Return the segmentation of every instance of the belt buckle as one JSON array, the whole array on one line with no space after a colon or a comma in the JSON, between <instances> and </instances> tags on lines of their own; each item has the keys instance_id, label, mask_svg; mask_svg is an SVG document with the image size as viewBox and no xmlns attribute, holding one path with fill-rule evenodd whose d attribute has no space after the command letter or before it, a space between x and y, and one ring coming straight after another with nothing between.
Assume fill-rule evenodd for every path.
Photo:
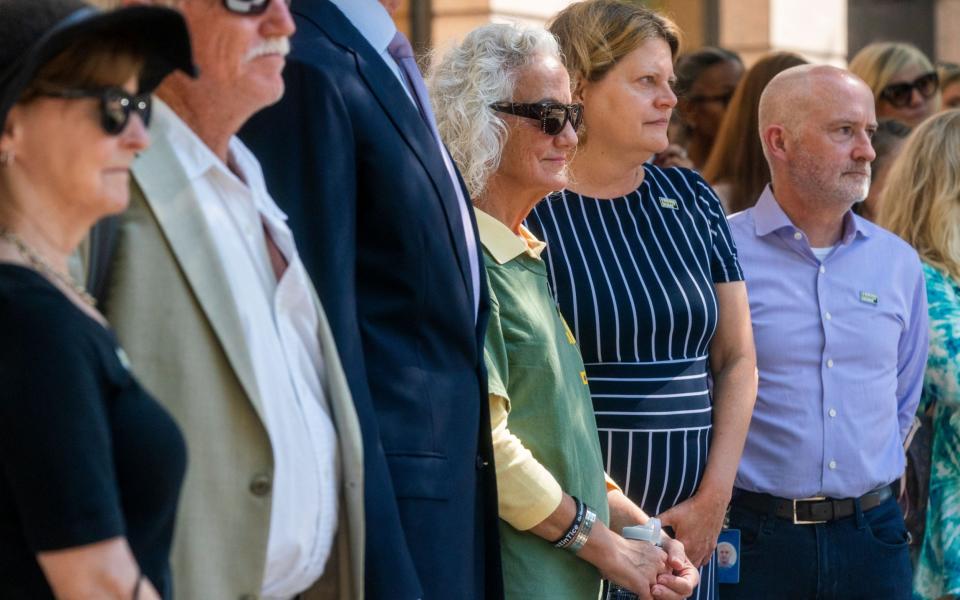
<instances>
[{"instance_id":1,"label":"belt buckle","mask_svg":"<svg viewBox=\"0 0 960 600\"><path fill-rule=\"evenodd\" d=\"M799 499L792 499L792 508L793 524L797 525L818 524L822 524L828 522L825 520L816 520L808 521L798 520L797 515L797 502L818 501L824 501L828 498L819 496L817 497L811 497Z\"/></svg>"}]
</instances>

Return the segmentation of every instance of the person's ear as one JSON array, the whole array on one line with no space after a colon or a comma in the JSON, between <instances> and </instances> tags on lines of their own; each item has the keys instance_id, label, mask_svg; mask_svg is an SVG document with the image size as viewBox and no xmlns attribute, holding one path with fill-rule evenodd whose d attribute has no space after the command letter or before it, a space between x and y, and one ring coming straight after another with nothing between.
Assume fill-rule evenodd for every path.
<instances>
[{"instance_id":1,"label":"person's ear","mask_svg":"<svg viewBox=\"0 0 960 600\"><path fill-rule=\"evenodd\" d=\"M4 153L8 155L16 153L22 132L22 128L21 124L22 118L22 108L18 105L14 105L8 112L5 120L3 124L3 128L0 132L0 153Z\"/></svg>"},{"instance_id":2,"label":"person's ear","mask_svg":"<svg viewBox=\"0 0 960 600\"><path fill-rule=\"evenodd\" d=\"M788 142L786 129L781 125L770 125L762 131L761 135L763 143L767 150L770 157L785 160L787 151Z\"/></svg>"}]
</instances>

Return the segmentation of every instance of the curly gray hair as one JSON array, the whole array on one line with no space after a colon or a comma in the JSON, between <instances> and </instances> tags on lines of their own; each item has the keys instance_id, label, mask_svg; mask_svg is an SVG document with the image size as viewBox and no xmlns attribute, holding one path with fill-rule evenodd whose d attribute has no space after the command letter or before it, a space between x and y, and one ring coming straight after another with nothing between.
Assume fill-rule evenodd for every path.
<instances>
[{"instance_id":1,"label":"curly gray hair","mask_svg":"<svg viewBox=\"0 0 960 600\"><path fill-rule=\"evenodd\" d=\"M511 100L518 74L540 56L560 58L559 46L555 37L545 29L522 25L493 23L482 26L469 33L461 44L451 49L439 60L435 60L427 81L440 134L462 174L471 197L475 199L483 192L490 176L498 168L508 132L505 122L489 107L492 103Z\"/></svg>"}]
</instances>

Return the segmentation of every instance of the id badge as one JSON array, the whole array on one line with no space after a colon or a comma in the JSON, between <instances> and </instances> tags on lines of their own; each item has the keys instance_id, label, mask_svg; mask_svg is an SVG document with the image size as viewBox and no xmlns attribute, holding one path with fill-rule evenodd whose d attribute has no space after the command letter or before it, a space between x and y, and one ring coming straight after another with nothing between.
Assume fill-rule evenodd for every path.
<instances>
[{"instance_id":1,"label":"id badge","mask_svg":"<svg viewBox=\"0 0 960 600\"><path fill-rule=\"evenodd\" d=\"M735 584L739 583L740 577L740 529L725 529L720 532L716 549L717 555L717 579L720 584Z\"/></svg>"}]
</instances>

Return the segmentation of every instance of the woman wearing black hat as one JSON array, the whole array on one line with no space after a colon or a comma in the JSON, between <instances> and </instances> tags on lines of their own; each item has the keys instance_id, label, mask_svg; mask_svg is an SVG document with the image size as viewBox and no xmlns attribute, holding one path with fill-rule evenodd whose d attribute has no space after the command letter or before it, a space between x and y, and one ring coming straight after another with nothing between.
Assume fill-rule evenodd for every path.
<instances>
[{"instance_id":1,"label":"woman wearing black hat","mask_svg":"<svg viewBox=\"0 0 960 600\"><path fill-rule=\"evenodd\" d=\"M140 7L102 13L77 0L0 0L0 265L0 505L0 598L171 598L168 557L178 496L186 461L184 442L174 421L132 378L124 355L91 298L67 273L68 258L100 217L124 210L128 199L128 169L136 153L148 145L149 91L173 68L192 72L188 35L182 17L168 9Z\"/></svg>"}]
</instances>

